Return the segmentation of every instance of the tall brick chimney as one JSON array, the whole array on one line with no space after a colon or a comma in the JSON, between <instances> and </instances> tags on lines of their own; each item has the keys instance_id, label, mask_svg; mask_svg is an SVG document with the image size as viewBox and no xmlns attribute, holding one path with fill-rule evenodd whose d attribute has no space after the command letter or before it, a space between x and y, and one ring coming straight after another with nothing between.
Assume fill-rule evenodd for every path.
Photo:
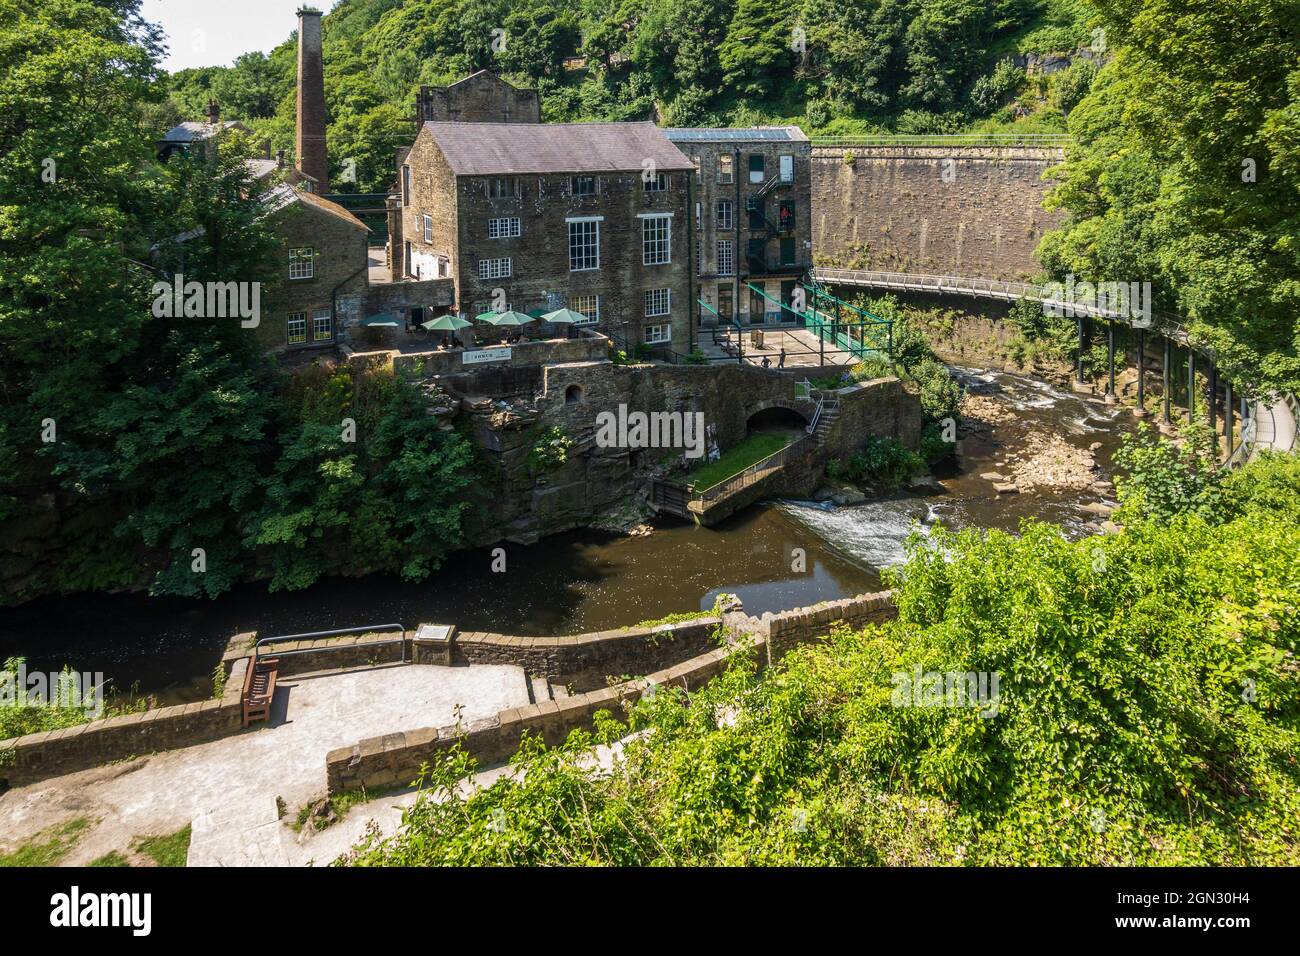
<instances>
[{"instance_id":1,"label":"tall brick chimney","mask_svg":"<svg viewBox=\"0 0 1300 956\"><path fill-rule=\"evenodd\" d=\"M329 193L326 139L326 114L323 84L323 71L321 25L321 11L302 6L298 11L297 110L296 141L297 169L318 181L318 193Z\"/></svg>"}]
</instances>

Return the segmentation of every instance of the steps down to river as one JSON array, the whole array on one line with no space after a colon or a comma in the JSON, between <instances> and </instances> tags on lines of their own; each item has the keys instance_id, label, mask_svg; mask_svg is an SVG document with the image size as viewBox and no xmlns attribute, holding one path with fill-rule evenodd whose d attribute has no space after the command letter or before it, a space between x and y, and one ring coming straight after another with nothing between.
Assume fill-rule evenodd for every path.
<instances>
[{"instance_id":1,"label":"steps down to river","mask_svg":"<svg viewBox=\"0 0 1300 956\"><path fill-rule=\"evenodd\" d=\"M544 675L526 674L530 703L536 704L551 700L559 700L570 696L567 689L564 685L550 682Z\"/></svg>"},{"instance_id":2,"label":"steps down to river","mask_svg":"<svg viewBox=\"0 0 1300 956\"><path fill-rule=\"evenodd\" d=\"M817 420L816 426L812 434L817 445L821 446L825 444L832 429L839 417L839 410L838 401L834 404L827 404L823 406Z\"/></svg>"}]
</instances>

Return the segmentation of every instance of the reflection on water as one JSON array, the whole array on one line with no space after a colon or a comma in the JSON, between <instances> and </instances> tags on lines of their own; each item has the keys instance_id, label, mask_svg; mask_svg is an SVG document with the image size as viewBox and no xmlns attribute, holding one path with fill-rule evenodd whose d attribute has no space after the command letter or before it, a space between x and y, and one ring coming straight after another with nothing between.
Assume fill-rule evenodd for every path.
<instances>
[{"instance_id":1,"label":"reflection on water","mask_svg":"<svg viewBox=\"0 0 1300 956\"><path fill-rule=\"evenodd\" d=\"M304 591L269 594L263 584L244 585L214 601L150 598L140 595L84 595L46 599L0 612L0 657L25 655L34 669L47 670L69 664L80 670L101 671L121 688L138 681L141 691L162 693L164 700L195 699L207 693L207 678L231 634L254 630L267 635L392 622L412 627L422 622L454 623L461 629L537 635L574 633L622 627L671 613L710 608L720 592L738 593L750 614L805 605L877 589L880 569L903 560L903 542L914 527L925 529L938 520L948 526L1016 529L1023 518L1038 517L1059 523L1074 535L1087 531L1078 506L1093 495L1043 493L997 496L979 474L996 467L1016 441L1036 429L1050 429L1080 447L1099 441L1098 460L1105 466L1115 445L1116 411L1025 377L961 370L995 391L992 396L1016 411L1017 420L997 427L996 440L964 440L960 464L937 473L947 493L925 497L901 495L844 509L798 501L749 508L712 530L674 523L639 538L575 531L528 546L506 545L506 572L493 574L490 548L458 553L431 579L414 585L389 576L325 580ZM796 571L796 547L804 551L804 570Z\"/></svg>"}]
</instances>

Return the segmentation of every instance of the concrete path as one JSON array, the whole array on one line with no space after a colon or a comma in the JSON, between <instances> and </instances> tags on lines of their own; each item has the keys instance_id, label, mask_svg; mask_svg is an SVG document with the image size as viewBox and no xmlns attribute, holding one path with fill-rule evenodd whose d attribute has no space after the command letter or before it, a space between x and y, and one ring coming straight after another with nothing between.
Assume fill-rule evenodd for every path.
<instances>
[{"instance_id":1,"label":"concrete path","mask_svg":"<svg viewBox=\"0 0 1300 956\"><path fill-rule=\"evenodd\" d=\"M137 836L165 836L193 824L189 865L279 865L308 862L308 848L298 849L295 832L286 825L302 805L325 794L325 757L329 750L384 733L454 723L458 704L465 722L529 703L526 679L520 667L487 665L452 667L397 665L325 676L289 678L278 687L270 725L216 741L36 783L0 794L0 847L10 849L52 825L82 816L96 821L62 863L80 866L111 851L125 852ZM280 821L277 796L286 804L285 821ZM317 862L328 862L331 856L309 853Z\"/></svg>"}]
</instances>

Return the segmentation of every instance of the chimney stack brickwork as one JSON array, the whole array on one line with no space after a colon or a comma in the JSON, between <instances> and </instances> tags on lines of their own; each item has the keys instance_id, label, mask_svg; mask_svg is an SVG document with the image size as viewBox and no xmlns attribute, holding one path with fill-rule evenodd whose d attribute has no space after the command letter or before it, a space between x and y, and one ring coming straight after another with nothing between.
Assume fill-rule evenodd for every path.
<instances>
[{"instance_id":1,"label":"chimney stack brickwork","mask_svg":"<svg viewBox=\"0 0 1300 956\"><path fill-rule=\"evenodd\" d=\"M298 48L296 144L297 168L303 173L316 179L320 193L329 193L328 162L326 143L326 114L323 83L323 67L320 11L304 8L299 9Z\"/></svg>"}]
</instances>

